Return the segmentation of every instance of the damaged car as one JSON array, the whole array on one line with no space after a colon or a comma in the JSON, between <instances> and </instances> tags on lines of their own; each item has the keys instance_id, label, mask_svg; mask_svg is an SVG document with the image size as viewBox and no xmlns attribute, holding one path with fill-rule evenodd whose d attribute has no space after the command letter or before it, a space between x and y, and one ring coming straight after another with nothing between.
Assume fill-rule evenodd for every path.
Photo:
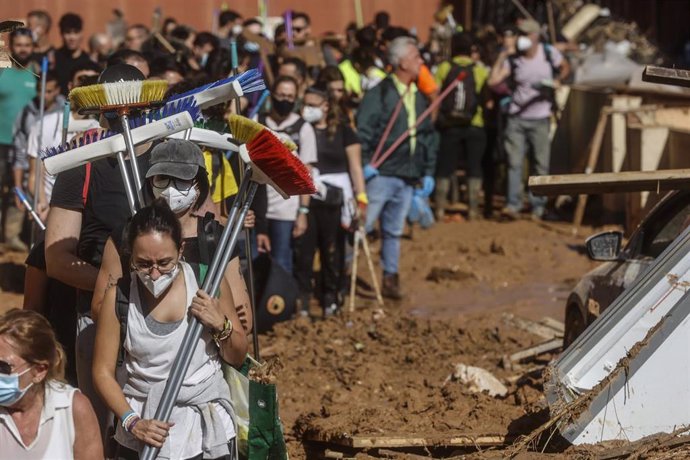
<instances>
[{"instance_id":1,"label":"damaged car","mask_svg":"<svg viewBox=\"0 0 690 460\"><path fill-rule=\"evenodd\" d=\"M569 296L565 311L565 326L564 347L569 346L626 288L630 286L690 223L690 191L676 191L668 194L650 211L631 236L627 243L623 247L623 233L618 231L608 231L591 236L586 241L587 254L592 260L605 262L582 277Z\"/></svg>"}]
</instances>

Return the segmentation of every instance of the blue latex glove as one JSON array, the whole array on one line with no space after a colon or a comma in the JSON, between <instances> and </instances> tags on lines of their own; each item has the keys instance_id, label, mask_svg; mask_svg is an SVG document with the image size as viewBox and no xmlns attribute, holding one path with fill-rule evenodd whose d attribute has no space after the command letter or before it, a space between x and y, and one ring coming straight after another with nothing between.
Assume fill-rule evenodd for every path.
<instances>
[{"instance_id":1,"label":"blue latex glove","mask_svg":"<svg viewBox=\"0 0 690 460\"><path fill-rule=\"evenodd\" d=\"M435 185L435 181L433 177L429 176L424 176L422 179L422 186L420 196L425 197L429 197L432 193L434 189Z\"/></svg>"},{"instance_id":2,"label":"blue latex glove","mask_svg":"<svg viewBox=\"0 0 690 460\"><path fill-rule=\"evenodd\" d=\"M365 181L367 181L373 178L374 177L379 175L379 173L378 169L374 167L369 164L368 164L364 166L363 171Z\"/></svg>"}]
</instances>

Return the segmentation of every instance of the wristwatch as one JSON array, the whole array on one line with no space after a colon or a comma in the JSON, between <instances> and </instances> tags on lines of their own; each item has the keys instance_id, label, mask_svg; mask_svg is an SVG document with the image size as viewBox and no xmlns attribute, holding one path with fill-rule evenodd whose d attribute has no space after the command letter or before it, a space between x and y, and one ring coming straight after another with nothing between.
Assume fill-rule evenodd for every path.
<instances>
[{"instance_id":1,"label":"wristwatch","mask_svg":"<svg viewBox=\"0 0 690 460\"><path fill-rule=\"evenodd\" d=\"M214 332L212 333L212 337L217 346L220 348L221 346L220 342L224 341L230 337L233 331L233 325L231 321L225 316L223 327L222 331Z\"/></svg>"},{"instance_id":2,"label":"wristwatch","mask_svg":"<svg viewBox=\"0 0 690 460\"><path fill-rule=\"evenodd\" d=\"M309 214L310 211L308 207L304 206L300 206L298 209L298 213L301 214L305 214L305 215Z\"/></svg>"}]
</instances>

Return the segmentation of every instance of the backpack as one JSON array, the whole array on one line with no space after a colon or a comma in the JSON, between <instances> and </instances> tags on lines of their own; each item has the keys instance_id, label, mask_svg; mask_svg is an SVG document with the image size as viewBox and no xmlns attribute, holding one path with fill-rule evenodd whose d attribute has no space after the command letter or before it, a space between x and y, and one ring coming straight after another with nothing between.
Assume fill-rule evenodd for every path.
<instances>
[{"instance_id":1,"label":"backpack","mask_svg":"<svg viewBox=\"0 0 690 460\"><path fill-rule=\"evenodd\" d=\"M555 91L551 88L542 86L539 91L539 96L529 101L523 106L522 106L517 114L521 113L534 102L543 101L545 100L551 102L551 106L552 112L558 116L557 109L557 105L555 99ZM518 66L517 62L518 54L513 54L508 57L511 72L507 82L512 94L515 90L518 84L515 80L515 73ZM552 53L552 45L543 42L544 55L552 70L552 78L555 78L559 72L559 67L554 65Z\"/></svg>"},{"instance_id":2,"label":"backpack","mask_svg":"<svg viewBox=\"0 0 690 460\"><path fill-rule=\"evenodd\" d=\"M441 102L439 112L439 122L444 127L454 127L469 126L478 109L479 103L479 97L476 87L476 82L474 74L474 64L463 66L453 63L449 73L443 82L442 91L450 86L453 81L459 78L460 82L452 92Z\"/></svg>"},{"instance_id":3,"label":"backpack","mask_svg":"<svg viewBox=\"0 0 690 460\"><path fill-rule=\"evenodd\" d=\"M213 213L208 212L204 217L198 220L197 236L199 244L200 263L187 263L191 268L200 287L203 283L209 265L217 247L222 231L222 227L215 221ZM123 269L123 275L118 281L116 288L115 312L120 324L120 339L117 363L118 368L122 366L124 362L125 354L124 344L127 333L127 325L129 306L131 281L131 277L128 271Z\"/></svg>"}]
</instances>

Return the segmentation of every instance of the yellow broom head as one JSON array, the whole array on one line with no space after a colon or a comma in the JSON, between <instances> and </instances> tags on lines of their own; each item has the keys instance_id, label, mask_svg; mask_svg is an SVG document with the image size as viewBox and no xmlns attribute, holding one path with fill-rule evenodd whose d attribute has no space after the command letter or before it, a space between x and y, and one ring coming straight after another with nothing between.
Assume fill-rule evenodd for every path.
<instances>
[{"instance_id":1,"label":"yellow broom head","mask_svg":"<svg viewBox=\"0 0 690 460\"><path fill-rule=\"evenodd\" d=\"M227 118L227 122L231 133L235 139L241 143L249 143L255 139L257 135L268 128L260 123L239 115L231 114ZM298 149L295 143L288 139L284 139L276 135L290 152Z\"/></svg>"},{"instance_id":2,"label":"yellow broom head","mask_svg":"<svg viewBox=\"0 0 690 460\"><path fill-rule=\"evenodd\" d=\"M164 80L137 80L133 81L121 81L109 83L104 83L75 88L69 94L70 104L78 110L89 109L106 109L110 107L125 107L130 106L141 108L163 102L168 88L168 83Z\"/></svg>"}]
</instances>

